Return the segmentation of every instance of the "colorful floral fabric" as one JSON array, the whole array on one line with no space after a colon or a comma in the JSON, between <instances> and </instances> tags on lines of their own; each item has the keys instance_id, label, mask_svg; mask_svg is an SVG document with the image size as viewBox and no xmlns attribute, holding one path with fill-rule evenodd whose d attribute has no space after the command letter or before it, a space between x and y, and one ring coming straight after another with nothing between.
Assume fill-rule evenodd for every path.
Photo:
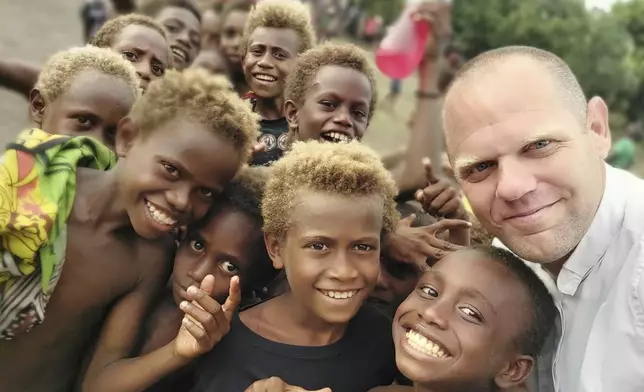
<instances>
[{"instance_id":1,"label":"colorful floral fabric","mask_svg":"<svg viewBox=\"0 0 644 392\"><path fill-rule=\"evenodd\" d=\"M10 339L19 334L27 331L44 320L47 303L54 290L64 264L67 239L66 223L73 205L76 186L76 173L78 166L106 170L115 165L116 157L109 149L91 138L51 135L39 129L30 129L21 133L16 142L9 145L0 160L0 339Z\"/></svg>"}]
</instances>

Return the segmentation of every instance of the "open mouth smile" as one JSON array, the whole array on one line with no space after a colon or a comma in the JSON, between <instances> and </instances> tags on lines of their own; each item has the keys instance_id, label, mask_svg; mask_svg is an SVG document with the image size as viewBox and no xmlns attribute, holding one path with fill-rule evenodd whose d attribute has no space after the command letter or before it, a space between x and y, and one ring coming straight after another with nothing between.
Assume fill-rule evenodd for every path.
<instances>
[{"instance_id":1,"label":"open mouth smile","mask_svg":"<svg viewBox=\"0 0 644 392\"><path fill-rule=\"evenodd\" d=\"M328 131L330 132L325 132L320 135L321 138L326 141L334 143L339 143L343 142L347 143L351 141L353 138L349 135L345 133L336 131Z\"/></svg>"},{"instance_id":2,"label":"open mouth smile","mask_svg":"<svg viewBox=\"0 0 644 392\"><path fill-rule=\"evenodd\" d=\"M273 83L277 81L277 78L271 75L266 74L262 73L256 73L252 76L256 79L261 82L268 83Z\"/></svg>"},{"instance_id":3,"label":"open mouth smile","mask_svg":"<svg viewBox=\"0 0 644 392\"><path fill-rule=\"evenodd\" d=\"M145 206L146 204L148 214L147 215L150 220L155 224L163 231L168 231L174 228L178 224L178 220L171 217L169 213L164 211L162 208L154 204L147 200L145 200Z\"/></svg>"},{"instance_id":4,"label":"open mouth smile","mask_svg":"<svg viewBox=\"0 0 644 392\"><path fill-rule=\"evenodd\" d=\"M411 328L406 329L405 341L410 348L415 351L424 355L439 359L448 359L452 357L446 348L439 343L425 336L418 331Z\"/></svg>"},{"instance_id":5,"label":"open mouth smile","mask_svg":"<svg viewBox=\"0 0 644 392\"><path fill-rule=\"evenodd\" d=\"M190 59L190 57L186 50L183 49L177 46L173 46L172 45L171 50L175 58L176 59L180 60L180 62L184 63L188 63Z\"/></svg>"},{"instance_id":6,"label":"open mouth smile","mask_svg":"<svg viewBox=\"0 0 644 392\"><path fill-rule=\"evenodd\" d=\"M349 299L356 295L360 290L337 291L322 290L318 290L324 295L330 298L337 300L344 300Z\"/></svg>"}]
</instances>

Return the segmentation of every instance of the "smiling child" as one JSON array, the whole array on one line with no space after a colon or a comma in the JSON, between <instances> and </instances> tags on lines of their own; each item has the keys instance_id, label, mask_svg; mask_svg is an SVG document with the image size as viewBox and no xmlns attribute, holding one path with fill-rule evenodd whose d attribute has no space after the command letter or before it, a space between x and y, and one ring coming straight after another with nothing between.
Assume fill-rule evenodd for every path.
<instances>
[{"instance_id":1,"label":"smiling child","mask_svg":"<svg viewBox=\"0 0 644 392\"><path fill-rule=\"evenodd\" d=\"M425 271L416 288L399 307L394 320L393 332L396 349L396 362L401 372L414 382L414 389L404 389L400 387L381 388L376 391L397 391L468 392L509 390L522 384L530 373L544 341L554 326L557 309L545 285L524 262L508 251L487 246L478 246L452 253Z\"/></svg>"},{"instance_id":2,"label":"smiling child","mask_svg":"<svg viewBox=\"0 0 644 392\"><path fill-rule=\"evenodd\" d=\"M188 68L196 58L200 50L201 44L201 15L197 6L190 0L142 0L136 9L138 13L149 16L164 27L174 58L174 68L181 70Z\"/></svg>"},{"instance_id":3,"label":"smiling child","mask_svg":"<svg viewBox=\"0 0 644 392\"><path fill-rule=\"evenodd\" d=\"M325 43L311 49L299 56L293 69L286 81L285 92L285 112L290 132L290 139L297 141L315 140L337 142L362 139L376 108L377 94L374 69L369 62L366 52L356 46L349 44Z\"/></svg>"},{"instance_id":4,"label":"smiling child","mask_svg":"<svg viewBox=\"0 0 644 392\"><path fill-rule=\"evenodd\" d=\"M159 352L163 352L165 346L175 345L185 312L179 307L186 301L191 302L190 290L200 287L201 282L210 275L215 279L210 296L220 304L224 304L231 289L240 284L241 300L252 299L253 290L263 287L276 273L263 245L262 222L260 204L267 178L266 168L242 168L224 191L206 217L189 227L174 258L173 274L167 287L146 322L143 330L138 332L140 342L136 351L138 357L128 356L124 361L147 363L146 372L136 373L136 378L130 378L127 384L112 378L105 386L112 392L142 390L159 392L180 390L191 382L193 367L189 366L191 358L187 358L182 368L166 368L156 372L157 363L149 361ZM237 283L232 282L233 277L238 277Z\"/></svg>"},{"instance_id":5,"label":"smiling child","mask_svg":"<svg viewBox=\"0 0 644 392\"><path fill-rule=\"evenodd\" d=\"M2 162L2 186L6 195L15 195L16 201L3 205L3 216L25 216L17 222L3 222L3 260L12 259L17 266L8 270L21 272L1 276L2 301L22 288L22 299L34 292L43 294L32 301L21 301L18 314L10 314L2 307L2 321L13 320L2 335L13 339L0 341L0 377L4 391L70 391L77 377L82 377L81 361L101 330L84 385L91 390L112 379L125 382L129 379L117 360L130 354L149 308L168 280L175 244L171 232L203 217L249 155L250 147L257 134L257 119L244 102L232 92L224 78L215 78L203 71L192 71L170 71L161 79L151 83L147 93L135 103L129 115L119 122L116 141L118 160L104 163L98 158L108 150L85 138L79 139L33 132L21 134L18 144L6 152ZM36 243L29 224L33 219L42 228ZM47 305L41 319L33 319L43 307ZM16 244L29 243L28 253ZM41 324L27 332L33 324ZM35 283L32 289L24 285Z\"/></svg>"},{"instance_id":6,"label":"smiling child","mask_svg":"<svg viewBox=\"0 0 644 392\"><path fill-rule=\"evenodd\" d=\"M336 144L312 142L295 144L290 152L274 164L262 204L266 247L276 269L284 269L290 288L287 292L242 312L233 318L230 332L203 360L198 371L195 391L243 391L256 381L276 376L290 384L313 390L328 386L335 392L365 392L378 385L388 385L393 381L395 373L389 320L365 302L376 283L379 271L379 258L382 234L393 229L397 216L393 198L396 191L390 176L372 150L358 143Z\"/></svg>"},{"instance_id":7,"label":"smiling child","mask_svg":"<svg viewBox=\"0 0 644 392\"><path fill-rule=\"evenodd\" d=\"M299 54L311 48L316 42L315 34L308 8L297 0L265 0L258 3L251 11L245 26L240 48L244 73L253 95L254 108L261 118L260 127L261 135L259 141L265 144L266 150L253 156L252 165L267 165L281 157L285 151L288 134L288 124L283 114L284 103L283 96L286 79L292 69Z\"/></svg>"}]
</instances>

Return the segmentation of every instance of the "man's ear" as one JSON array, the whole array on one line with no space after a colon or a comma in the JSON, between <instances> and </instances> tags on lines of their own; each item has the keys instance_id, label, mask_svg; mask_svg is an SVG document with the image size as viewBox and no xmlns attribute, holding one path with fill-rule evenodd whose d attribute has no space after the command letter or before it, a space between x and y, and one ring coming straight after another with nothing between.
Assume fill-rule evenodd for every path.
<instances>
[{"instance_id":1,"label":"man's ear","mask_svg":"<svg viewBox=\"0 0 644 392\"><path fill-rule=\"evenodd\" d=\"M281 254L282 241L281 241L272 235L264 234L264 241L266 246L267 252L272 261L274 268L279 270L284 268L284 265Z\"/></svg>"},{"instance_id":2,"label":"man's ear","mask_svg":"<svg viewBox=\"0 0 644 392\"><path fill-rule=\"evenodd\" d=\"M43 116L44 116L45 102L38 88L33 88L30 92L29 96L30 116L34 122L40 126L42 126Z\"/></svg>"},{"instance_id":3,"label":"man's ear","mask_svg":"<svg viewBox=\"0 0 644 392\"><path fill-rule=\"evenodd\" d=\"M524 383L526 379L529 375L534 365L534 360L531 356L523 355L519 355L511 361L496 375L494 380L497 386L502 390L509 389L513 387L519 386Z\"/></svg>"},{"instance_id":4,"label":"man's ear","mask_svg":"<svg viewBox=\"0 0 644 392\"><path fill-rule=\"evenodd\" d=\"M134 141L139 134L139 130L137 124L128 116L127 116L120 120L118 126L115 141L115 151L119 157L125 157L129 151Z\"/></svg>"},{"instance_id":5,"label":"man's ear","mask_svg":"<svg viewBox=\"0 0 644 392\"><path fill-rule=\"evenodd\" d=\"M293 101L289 100L284 103L284 110L285 116L289 125L289 129L296 133L298 132L299 126L297 116L298 110Z\"/></svg>"},{"instance_id":6,"label":"man's ear","mask_svg":"<svg viewBox=\"0 0 644 392\"><path fill-rule=\"evenodd\" d=\"M590 130L591 136L596 148L602 159L606 159L610 151L612 142L611 133L609 125L608 109L606 104L600 97L594 97L588 102L587 110L586 128Z\"/></svg>"}]
</instances>

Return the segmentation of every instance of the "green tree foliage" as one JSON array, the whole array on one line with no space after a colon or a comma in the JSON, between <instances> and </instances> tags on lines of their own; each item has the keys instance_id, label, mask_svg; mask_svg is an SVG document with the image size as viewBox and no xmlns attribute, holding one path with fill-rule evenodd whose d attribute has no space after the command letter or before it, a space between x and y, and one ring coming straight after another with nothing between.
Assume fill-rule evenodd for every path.
<instances>
[{"instance_id":1,"label":"green tree foliage","mask_svg":"<svg viewBox=\"0 0 644 392\"><path fill-rule=\"evenodd\" d=\"M483 51L507 45L529 45L551 51L562 57L573 69L588 96L599 95L606 99L611 109L613 125L618 128L624 128L627 116L632 119L631 98L636 94L640 80L644 80L644 63L640 62L642 74L638 74L633 57L633 39L618 17L610 13L586 10L583 0L488 0L484 1L464 0L454 0L453 16L455 41L467 57L470 58ZM641 12L637 27L644 43L644 0L633 0L639 4ZM644 59L644 45L642 55Z\"/></svg>"}]
</instances>

